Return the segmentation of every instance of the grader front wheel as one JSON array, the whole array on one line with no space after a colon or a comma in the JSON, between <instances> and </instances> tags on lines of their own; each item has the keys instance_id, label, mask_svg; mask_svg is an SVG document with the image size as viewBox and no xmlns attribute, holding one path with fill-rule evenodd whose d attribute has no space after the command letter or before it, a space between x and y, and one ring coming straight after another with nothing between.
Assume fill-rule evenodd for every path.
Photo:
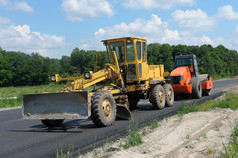
<instances>
[{"instance_id":1,"label":"grader front wheel","mask_svg":"<svg viewBox=\"0 0 238 158\"><path fill-rule=\"evenodd\" d=\"M111 93L107 91L99 91L93 94L91 102L92 103L91 108L91 118L94 124L99 127L103 127L112 125L114 123L116 116L116 111L117 111L116 107L116 103Z\"/></svg>"}]
</instances>

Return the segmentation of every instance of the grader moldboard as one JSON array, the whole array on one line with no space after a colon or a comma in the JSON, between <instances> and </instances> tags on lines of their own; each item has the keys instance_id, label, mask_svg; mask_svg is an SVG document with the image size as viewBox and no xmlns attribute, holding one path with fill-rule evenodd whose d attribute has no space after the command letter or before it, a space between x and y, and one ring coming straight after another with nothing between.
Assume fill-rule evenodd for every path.
<instances>
[{"instance_id":1,"label":"grader moldboard","mask_svg":"<svg viewBox=\"0 0 238 158\"><path fill-rule=\"evenodd\" d=\"M23 95L23 119L39 119L47 126L59 126L63 123L64 119L87 119L90 117L94 124L99 127L109 126L112 125L117 117L125 119L128 119L132 116L130 110L135 110L140 99L149 99L152 104L154 109L161 109L167 106L172 106L174 102L174 93L172 88L170 79L164 78L169 75L164 70L164 65L147 65L147 50L146 39L131 37L126 37L124 38L110 39L102 41L106 47L109 55L110 63L105 64L105 68L97 72L88 71L83 73L80 77L61 78L58 74L52 75L49 77L51 82L69 81L64 87L64 90L56 93L48 93ZM84 90L86 88L100 82L106 85L91 92Z\"/></svg>"}]
</instances>

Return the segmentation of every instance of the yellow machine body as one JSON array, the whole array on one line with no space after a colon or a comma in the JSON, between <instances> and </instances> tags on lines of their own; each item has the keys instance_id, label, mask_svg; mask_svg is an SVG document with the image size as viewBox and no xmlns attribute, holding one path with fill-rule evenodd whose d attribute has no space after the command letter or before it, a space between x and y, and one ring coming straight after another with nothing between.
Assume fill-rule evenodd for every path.
<instances>
[{"instance_id":1,"label":"yellow machine body","mask_svg":"<svg viewBox=\"0 0 238 158\"><path fill-rule=\"evenodd\" d=\"M84 72L81 76L77 77L62 78L59 74L51 75L49 80L52 82L69 81L64 87L64 90L60 91L58 95L56 93L50 94L45 94L23 95L23 117L27 119L56 120L60 119L85 118L89 117L90 115L94 115L94 95L100 95L105 91L110 93L104 95L112 95L117 107L117 116L124 118L130 117L130 113L131 105L137 104L140 99L145 99L149 98L149 94L152 93L154 87L158 84L162 86L171 81L164 78L168 75L164 70L164 65L147 65L147 50L146 39L134 37L123 37L125 38L120 38L104 40L102 41L106 47L110 61L111 62L105 65L104 69L95 72L92 71ZM110 97L101 103L106 120L110 115L109 114L113 109L113 102L110 102ZM99 89L89 92L84 89L98 83L106 85ZM93 122L100 127L102 125L93 120L97 117L92 116ZM95 71L97 70L96 64L97 60L95 62ZM77 97L80 97L80 101L77 102ZM46 102L52 97L50 103ZM102 126L108 126L105 122ZM76 106L81 106L84 108L79 108ZM68 105L62 105L63 102ZM74 94L74 98L70 96ZM35 99L32 99L33 95ZM59 109L59 107L64 109Z\"/></svg>"}]
</instances>

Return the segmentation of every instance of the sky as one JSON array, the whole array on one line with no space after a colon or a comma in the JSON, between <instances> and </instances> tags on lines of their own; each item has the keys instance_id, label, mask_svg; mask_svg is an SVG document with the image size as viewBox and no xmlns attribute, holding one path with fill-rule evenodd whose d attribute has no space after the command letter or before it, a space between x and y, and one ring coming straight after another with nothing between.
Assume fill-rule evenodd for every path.
<instances>
[{"instance_id":1,"label":"sky","mask_svg":"<svg viewBox=\"0 0 238 158\"><path fill-rule=\"evenodd\" d=\"M73 49L77 47L86 50L105 50L101 40L130 36L146 38L148 43L158 43L162 44L167 43L171 45L183 44L188 45L197 45L210 44L215 47L221 44L230 49L238 51L238 4L237 0L40 0L0 0L0 46L3 50L12 51L20 51L28 54L37 52L44 57L56 58L60 58L64 55L70 55Z\"/></svg>"}]
</instances>

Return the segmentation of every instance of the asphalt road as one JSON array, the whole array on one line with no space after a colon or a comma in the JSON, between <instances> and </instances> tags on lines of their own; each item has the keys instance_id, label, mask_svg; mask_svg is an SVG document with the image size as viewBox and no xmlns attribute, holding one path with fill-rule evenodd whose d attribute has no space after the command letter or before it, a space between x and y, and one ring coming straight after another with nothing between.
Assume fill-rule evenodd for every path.
<instances>
[{"instance_id":1,"label":"asphalt road","mask_svg":"<svg viewBox=\"0 0 238 158\"><path fill-rule=\"evenodd\" d=\"M22 157L26 158L29 157L54 157L54 154L56 154L56 149L60 149L60 147L66 148L71 145L73 145L75 149L80 149L81 152L91 149L99 144L106 141L107 142L119 137L125 135L129 124L129 120L117 120L112 126L104 128L98 128L89 120L67 120L63 123L63 127L53 128L48 128L41 124L40 120L23 120L22 118L21 109L16 109L14 110L0 111L0 158L15 157L19 158ZM176 114L178 109L181 104L181 100L176 101L173 107L166 108L161 110L152 110L152 105L146 100L142 100L138 105L139 109L133 112L133 117L135 122L142 124L142 125L151 120L160 119ZM223 90L233 87L238 85L238 78L234 79L220 80L214 82L214 87L211 93L211 96L207 96L200 99L193 99L183 100L187 103L196 102L201 103L207 100L213 99L221 95Z\"/></svg>"}]
</instances>

